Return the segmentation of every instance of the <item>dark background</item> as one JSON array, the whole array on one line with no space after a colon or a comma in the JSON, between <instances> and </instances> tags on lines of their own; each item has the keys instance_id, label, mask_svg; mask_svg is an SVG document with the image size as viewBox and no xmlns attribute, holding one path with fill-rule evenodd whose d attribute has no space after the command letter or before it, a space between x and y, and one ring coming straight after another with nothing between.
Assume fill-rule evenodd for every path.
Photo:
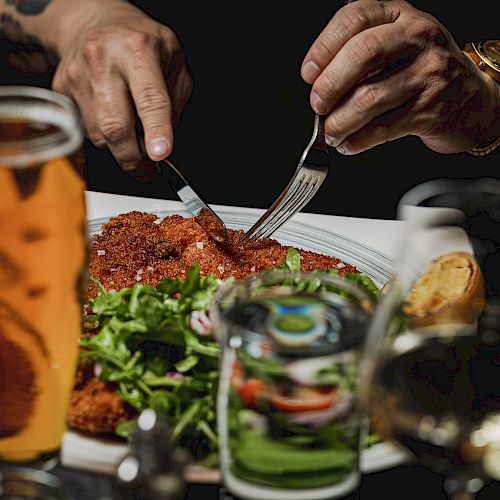
<instances>
[{"instance_id":1,"label":"dark background","mask_svg":"<svg viewBox=\"0 0 500 500\"><path fill-rule=\"evenodd\" d=\"M312 132L313 114L309 104L310 87L301 80L299 72L302 60L310 45L342 3L338 1L290 2L163 2L148 0L136 0L137 4L152 16L173 27L181 42L196 87L177 131L173 160L210 203L267 208L287 182ZM378 218L394 218L396 203L403 192L422 181L439 177L465 177L496 176L499 167L498 152L480 159L466 154L442 155L429 150L415 137L406 137L354 156L342 156L333 149L329 175L316 196L304 210L310 212ZM456 2L416 1L414 5L433 14L450 29L461 47L466 41L498 37L496 17L483 11L491 2L478 0L473 6ZM110 155L87 144L88 190L176 199L166 181L161 177L148 184L142 185L122 174ZM50 86L50 74L39 77L17 73L2 65L0 82Z\"/></svg>"}]
</instances>

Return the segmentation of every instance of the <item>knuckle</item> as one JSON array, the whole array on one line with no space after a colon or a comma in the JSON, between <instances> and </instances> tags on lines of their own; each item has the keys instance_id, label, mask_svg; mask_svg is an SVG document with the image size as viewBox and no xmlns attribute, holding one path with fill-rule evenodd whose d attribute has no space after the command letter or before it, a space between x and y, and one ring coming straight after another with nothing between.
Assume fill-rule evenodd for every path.
<instances>
[{"instance_id":1,"label":"knuckle","mask_svg":"<svg viewBox=\"0 0 500 500\"><path fill-rule=\"evenodd\" d=\"M420 41L426 44L438 42L441 43L443 39L444 34L439 23L430 16L423 16L420 17L412 23L412 30L416 35Z\"/></svg>"},{"instance_id":2,"label":"knuckle","mask_svg":"<svg viewBox=\"0 0 500 500\"><path fill-rule=\"evenodd\" d=\"M144 84L140 91L140 95L138 105L142 113L150 115L155 115L160 113L162 109L164 109L167 103L167 100L162 92L159 87L153 84Z\"/></svg>"},{"instance_id":3,"label":"knuckle","mask_svg":"<svg viewBox=\"0 0 500 500\"><path fill-rule=\"evenodd\" d=\"M336 138L343 137L343 132L341 124L341 120L337 113L334 118L330 118L325 121L325 127L326 135Z\"/></svg>"},{"instance_id":4,"label":"knuckle","mask_svg":"<svg viewBox=\"0 0 500 500\"><path fill-rule=\"evenodd\" d=\"M316 81L313 86L313 91L319 95L325 102L335 97L339 91L335 77L329 71L324 71Z\"/></svg>"},{"instance_id":5,"label":"knuckle","mask_svg":"<svg viewBox=\"0 0 500 500\"><path fill-rule=\"evenodd\" d=\"M164 41L167 47L172 50L180 50L181 48L180 42L174 32L169 28L161 24L159 30L159 35Z\"/></svg>"},{"instance_id":6,"label":"knuckle","mask_svg":"<svg viewBox=\"0 0 500 500\"><path fill-rule=\"evenodd\" d=\"M360 87L357 93L354 103L359 111L362 111L373 107L377 105L381 98L381 92L379 88L374 85L367 84Z\"/></svg>"},{"instance_id":7,"label":"knuckle","mask_svg":"<svg viewBox=\"0 0 500 500\"><path fill-rule=\"evenodd\" d=\"M388 142L389 138L389 129L388 125L383 124L379 124L372 126L370 130L370 135L375 141L375 143L380 144Z\"/></svg>"},{"instance_id":8,"label":"knuckle","mask_svg":"<svg viewBox=\"0 0 500 500\"><path fill-rule=\"evenodd\" d=\"M339 16L339 22L350 32L358 32L363 30L370 26L370 21L365 9L361 7L354 2L350 4L343 9L338 12Z\"/></svg>"},{"instance_id":9,"label":"knuckle","mask_svg":"<svg viewBox=\"0 0 500 500\"><path fill-rule=\"evenodd\" d=\"M426 56L426 66L425 70L428 77L430 77L434 81L440 78L445 75L448 70L448 65L447 61L439 52L435 51L430 51Z\"/></svg>"},{"instance_id":10,"label":"knuckle","mask_svg":"<svg viewBox=\"0 0 500 500\"><path fill-rule=\"evenodd\" d=\"M104 57L104 47L102 43L98 40L89 40L85 45L82 50L82 56L85 61L90 67L95 64L101 61Z\"/></svg>"},{"instance_id":11,"label":"knuckle","mask_svg":"<svg viewBox=\"0 0 500 500\"><path fill-rule=\"evenodd\" d=\"M103 136L99 133L93 131L88 133L89 137L89 138L96 148L100 149L106 149L107 145L106 146L106 141Z\"/></svg>"},{"instance_id":12,"label":"knuckle","mask_svg":"<svg viewBox=\"0 0 500 500\"><path fill-rule=\"evenodd\" d=\"M128 48L132 53L142 52L150 43L150 35L144 32L140 31L129 31L124 34L123 39L124 46Z\"/></svg>"},{"instance_id":13,"label":"knuckle","mask_svg":"<svg viewBox=\"0 0 500 500\"><path fill-rule=\"evenodd\" d=\"M81 80L81 76L80 65L74 60L70 62L69 62L66 67L66 75L67 79L71 84L75 84L79 82Z\"/></svg>"},{"instance_id":14,"label":"knuckle","mask_svg":"<svg viewBox=\"0 0 500 500\"><path fill-rule=\"evenodd\" d=\"M366 31L352 38L349 42L350 57L354 60L358 60L362 57L364 65L370 63L374 65L382 61L383 55L385 51L384 46L379 37L373 32Z\"/></svg>"},{"instance_id":15,"label":"knuckle","mask_svg":"<svg viewBox=\"0 0 500 500\"><path fill-rule=\"evenodd\" d=\"M64 93L66 87L64 84L64 80L60 72L56 72L52 81L52 89L55 91L59 92Z\"/></svg>"},{"instance_id":16,"label":"knuckle","mask_svg":"<svg viewBox=\"0 0 500 500\"><path fill-rule=\"evenodd\" d=\"M329 59L333 59L335 52L333 48L335 46L330 41L330 37L319 37L311 49L310 56L313 61L321 61L325 59L325 58Z\"/></svg>"},{"instance_id":17,"label":"knuckle","mask_svg":"<svg viewBox=\"0 0 500 500\"><path fill-rule=\"evenodd\" d=\"M129 133L130 129L128 124L126 120L122 117L115 115L110 115L104 118L103 118L99 125L99 130L106 142L111 143L119 143L124 141L129 138Z\"/></svg>"}]
</instances>

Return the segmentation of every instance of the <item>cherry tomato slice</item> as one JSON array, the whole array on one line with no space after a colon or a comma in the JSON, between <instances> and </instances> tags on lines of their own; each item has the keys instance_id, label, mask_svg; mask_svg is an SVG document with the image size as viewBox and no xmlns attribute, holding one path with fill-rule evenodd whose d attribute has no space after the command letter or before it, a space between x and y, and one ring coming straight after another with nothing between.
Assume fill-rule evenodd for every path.
<instances>
[{"instance_id":1,"label":"cherry tomato slice","mask_svg":"<svg viewBox=\"0 0 500 500\"><path fill-rule=\"evenodd\" d=\"M298 388L294 395L289 396L282 393L275 389L269 391L269 401L271 406L278 410L289 413L299 412L316 411L330 408L335 402L337 398L337 389L334 388L326 392L317 389L306 387L308 388Z\"/></svg>"}]
</instances>

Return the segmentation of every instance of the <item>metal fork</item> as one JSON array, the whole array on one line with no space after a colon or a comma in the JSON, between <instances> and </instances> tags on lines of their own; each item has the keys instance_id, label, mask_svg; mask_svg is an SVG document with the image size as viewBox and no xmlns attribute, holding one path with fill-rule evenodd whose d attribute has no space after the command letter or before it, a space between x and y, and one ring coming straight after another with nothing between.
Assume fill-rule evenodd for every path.
<instances>
[{"instance_id":1,"label":"metal fork","mask_svg":"<svg viewBox=\"0 0 500 500\"><path fill-rule=\"evenodd\" d=\"M325 141L324 118L316 114L315 117L312 138L304 151L293 176L287 185L275 201L253 226L242 236L241 241L252 241L271 236L275 231L300 210L312 199L324 180L328 172L329 151Z\"/></svg>"}]
</instances>

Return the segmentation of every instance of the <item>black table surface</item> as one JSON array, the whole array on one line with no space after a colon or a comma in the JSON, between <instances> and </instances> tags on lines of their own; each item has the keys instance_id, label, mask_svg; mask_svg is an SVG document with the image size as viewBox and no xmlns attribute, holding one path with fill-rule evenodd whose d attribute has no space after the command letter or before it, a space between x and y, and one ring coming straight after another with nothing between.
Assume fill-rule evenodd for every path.
<instances>
[{"instance_id":1,"label":"black table surface","mask_svg":"<svg viewBox=\"0 0 500 500\"><path fill-rule=\"evenodd\" d=\"M410 500L414 499L425 500L448 500L443 488L443 479L441 475L432 472L420 465L403 465L373 473L363 475L359 489L344 500ZM52 472L59 477L69 500L120 500L124 498L115 484L112 476L92 473L58 466ZM192 484L187 486L186 494L181 497L185 500L212 499L221 500L228 497L221 485L207 484ZM477 500L500 500L500 482L488 482L477 495Z\"/></svg>"}]
</instances>

